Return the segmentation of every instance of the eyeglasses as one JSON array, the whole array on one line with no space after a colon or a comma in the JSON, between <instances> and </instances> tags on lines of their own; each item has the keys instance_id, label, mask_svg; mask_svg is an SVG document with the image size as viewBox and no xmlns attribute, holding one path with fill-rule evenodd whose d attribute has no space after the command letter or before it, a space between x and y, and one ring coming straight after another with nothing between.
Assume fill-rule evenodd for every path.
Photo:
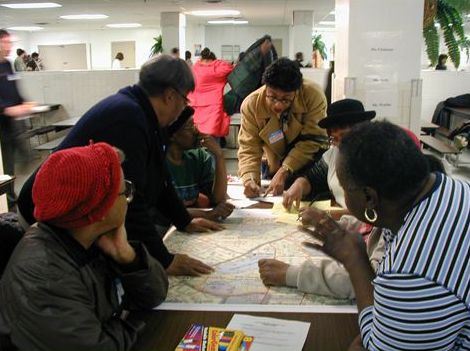
<instances>
[{"instance_id":1,"label":"eyeglasses","mask_svg":"<svg viewBox=\"0 0 470 351\"><path fill-rule=\"evenodd\" d=\"M131 181L127 180L124 180L125 184L125 188L123 192L119 193L118 196L124 195L127 203L131 203L134 197L135 190L135 186L134 185Z\"/></svg>"},{"instance_id":2,"label":"eyeglasses","mask_svg":"<svg viewBox=\"0 0 470 351\"><path fill-rule=\"evenodd\" d=\"M272 102L273 104L280 103L285 106L289 105L294 101L295 97L291 99L279 99L274 96L270 95L266 95L266 98Z\"/></svg>"},{"instance_id":3,"label":"eyeglasses","mask_svg":"<svg viewBox=\"0 0 470 351\"><path fill-rule=\"evenodd\" d=\"M177 89L175 88L173 88L179 96L183 98L185 106L189 105L190 101L186 96Z\"/></svg>"}]
</instances>

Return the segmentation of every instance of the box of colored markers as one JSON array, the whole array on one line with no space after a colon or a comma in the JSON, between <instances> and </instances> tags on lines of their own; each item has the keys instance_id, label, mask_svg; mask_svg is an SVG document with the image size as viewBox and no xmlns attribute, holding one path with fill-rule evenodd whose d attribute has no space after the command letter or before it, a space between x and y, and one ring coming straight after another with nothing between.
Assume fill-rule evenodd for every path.
<instances>
[{"instance_id":1,"label":"box of colored markers","mask_svg":"<svg viewBox=\"0 0 470 351\"><path fill-rule=\"evenodd\" d=\"M249 351L254 339L253 337L247 336L241 331L237 330L227 330L223 328L211 327L206 327L200 324L192 324L174 351L184 351L188 350L203 351Z\"/></svg>"}]
</instances>

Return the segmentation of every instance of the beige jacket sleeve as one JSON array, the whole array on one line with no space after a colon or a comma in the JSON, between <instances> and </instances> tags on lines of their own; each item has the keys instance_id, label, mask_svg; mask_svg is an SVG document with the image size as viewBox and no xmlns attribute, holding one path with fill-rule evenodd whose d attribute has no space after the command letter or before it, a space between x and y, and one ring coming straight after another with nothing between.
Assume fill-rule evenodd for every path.
<instances>
[{"instance_id":1,"label":"beige jacket sleeve","mask_svg":"<svg viewBox=\"0 0 470 351\"><path fill-rule=\"evenodd\" d=\"M326 131L318 126L319 121L325 117L327 104L325 95L318 86L310 83L305 83L300 93L304 97L299 101L302 101L306 112L302 114L301 121L303 125L300 137L306 139L297 142L290 152L286 156L283 162L286 165L294 171L296 171L300 169L312 160L313 156L322 147L321 136L325 141L327 136ZM312 138L317 138L317 140L307 140Z\"/></svg>"},{"instance_id":2,"label":"beige jacket sleeve","mask_svg":"<svg viewBox=\"0 0 470 351\"><path fill-rule=\"evenodd\" d=\"M308 260L299 266L289 266L286 277L286 285L296 287L302 292L328 296L338 298L354 299L355 295L348 273L343 266L335 260L329 257L327 257L314 261ZM384 240L381 234L381 228L374 228L371 233L368 241L367 248L368 253L372 267L376 271L384 255Z\"/></svg>"},{"instance_id":3,"label":"beige jacket sleeve","mask_svg":"<svg viewBox=\"0 0 470 351\"><path fill-rule=\"evenodd\" d=\"M261 160L263 153L263 142L259 134L259 128L256 119L256 113L253 108L257 105L250 100L256 99L257 95L249 95L243 102L241 106L241 123L238 137L239 147L238 151L239 175L241 178L243 183L252 178L259 183L260 179L260 174Z\"/></svg>"}]
</instances>

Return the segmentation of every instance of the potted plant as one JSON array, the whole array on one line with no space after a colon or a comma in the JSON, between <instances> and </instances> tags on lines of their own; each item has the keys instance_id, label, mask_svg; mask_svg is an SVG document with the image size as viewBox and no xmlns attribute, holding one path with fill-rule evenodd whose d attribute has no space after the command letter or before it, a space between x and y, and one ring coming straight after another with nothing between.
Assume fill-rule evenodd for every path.
<instances>
[{"instance_id":1,"label":"potted plant","mask_svg":"<svg viewBox=\"0 0 470 351\"><path fill-rule=\"evenodd\" d=\"M439 33L436 26L439 25L443 33L444 39L448 54L456 69L460 66L460 48L465 48L467 41L465 37L463 26L462 11L470 11L470 2L467 0L425 0L424 8L423 29L423 34L425 42L427 54L432 66L435 66L438 60L439 53Z\"/></svg>"},{"instance_id":2,"label":"potted plant","mask_svg":"<svg viewBox=\"0 0 470 351\"><path fill-rule=\"evenodd\" d=\"M150 55L150 57L152 57L158 54L163 52L162 39L162 35L160 35L158 36L153 38L155 42L151 48Z\"/></svg>"},{"instance_id":3,"label":"potted plant","mask_svg":"<svg viewBox=\"0 0 470 351\"><path fill-rule=\"evenodd\" d=\"M322 66L322 61L326 59L327 57L326 51L326 47L325 43L321 40L321 34L315 34L312 38L312 51L313 49L312 57L312 61L313 67L318 68Z\"/></svg>"}]
</instances>

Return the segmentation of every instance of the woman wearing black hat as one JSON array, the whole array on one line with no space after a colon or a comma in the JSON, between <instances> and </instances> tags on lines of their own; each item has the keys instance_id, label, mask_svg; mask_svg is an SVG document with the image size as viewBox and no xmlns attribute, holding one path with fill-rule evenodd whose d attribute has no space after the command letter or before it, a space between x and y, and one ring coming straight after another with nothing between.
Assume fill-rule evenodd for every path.
<instances>
[{"instance_id":1,"label":"woman wearing black hat","mask_svg":"<svg viewBox=\"0 0 470 351\"><path fill-rule=\"evenodd\" d=\"M338 146L343 136L356 124L367 121L375 117L375 111L365 111L361 101L350 99L345 99L332 103L327 110L327 117L320 121L319 126L327 130L332 147L324 153L321 160L308 170L305 176L298 178L288 190L284 192L284 198L283 205L289 210L293 204L298 208L303 197L313 198L322 193L329 191L338 204L345 209L329 214L334 218L341 219L339 223L343 229L368 235L367 250L372 267L377 268L383 255L384 242L381 238L381 229L362 222L349 215L344 199L344 192L340 185L336 175L336 158L338 154ZM265 285L289 286L297 288L301 291L340 298L353 299L355 295L347 271L334 260L325 259L320 261L305 260L300 266L292 265L273 259L263 259L258 262L261 279Z\"/></svg>"},{"instance_id":2,"label":"woman wearing black hat","mask_svg":"<svg viewBox=\"0 0 470 351\"><path fill-rule=\"evenodd\" d=\"M301 199L305 197L313 198L321 193L330 192L334 200L345 210L331 213L334 218L338 219L344 214L348 213L344 200L344 192L340 185L336 176L336 168L335 163L338 151L338 146L342 138L355 124L371 120L376 115L375 111L365 111L363 105L360 101L352 99L345 99L332 103L327 110L327 117L319 122L320 127L326 129L331 143L332 147L323 154L322 159L313 166L304 176L297 178L290 188L284 192L283 199L283 204L286 209L290 209L293 205L299 209Z\"/></svg>"}]
</instances>

